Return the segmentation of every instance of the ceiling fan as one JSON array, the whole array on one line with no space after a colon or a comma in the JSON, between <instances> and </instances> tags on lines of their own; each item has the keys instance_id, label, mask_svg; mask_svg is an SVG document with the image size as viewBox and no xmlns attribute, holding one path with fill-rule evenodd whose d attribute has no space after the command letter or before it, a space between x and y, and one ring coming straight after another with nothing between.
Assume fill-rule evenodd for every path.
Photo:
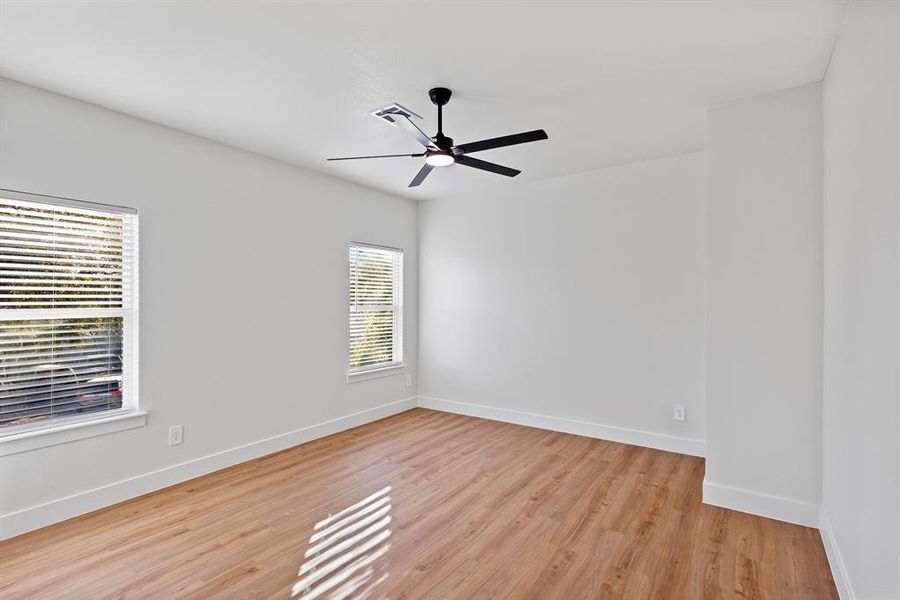
<instances>
[{"instance_id":1,"label":"ceiling fan","mask_svg":"<svg viewBox=\"0 0 900 600\"><path fill-rule=\"evenodd\" d=\"M454 146L453 139L443 135L442 124L442 107L448 103L452 93L450 89L439 87L428 90L431 101L438 107L438 132L433 138L424 133L411 119L422 117L398 104L392 104L372 112L372 115L406 131L418 140L425 148L425 152L410 154L395 154L331 158L325 159L331 161L404 157L425 157L425 163L410 183L409 187L419 186L429 174L433 168L458 164L511 177L518 175L521 171L468 156L476 152L530 142L548 139L547 133L542 129L462 144Z\"/></svg>"}]
</instances>

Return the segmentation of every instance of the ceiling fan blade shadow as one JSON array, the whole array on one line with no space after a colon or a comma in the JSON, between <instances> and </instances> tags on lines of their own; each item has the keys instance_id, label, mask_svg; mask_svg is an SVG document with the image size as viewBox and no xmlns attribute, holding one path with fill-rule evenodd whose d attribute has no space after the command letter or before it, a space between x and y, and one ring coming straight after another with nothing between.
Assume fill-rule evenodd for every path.
<instances>
[{"instance_id":1,"label":"ceiling fan blade shadow","mask_svg":"<svg viewBox=\"0 0 900 600\"><path fill-rule=\"evenodd\" d=\"M510 177L513 177L521 173L522 171L463 155L455 157L455 162L462 165Z\"/></svg>"},{"instance_id":2,"label":"ceiling fan blade shadow","mask_svg":"<svg viewBox=\"0 0 900 600\"><path fill-rule=\"evenodd\" d=\"M488 139L468 143L456 146L455 149L467 154L497 148L548 139L547 134L543 129L537 130Z\"/></svg>"},{"instance_id":3,"label":"ceiling fan blade shadow","mask_svg":"<svg viewBox=\"0 0 900 600\"><path fill-rule=\"evenodd\" d=\"M326 161L358 160L359 159L381 158L398 157L420 157L425 156L425 153L419 153L417 154L400 154L378 155L360 156L344 157L330 158L326 158Z\"/></svg>"},{"instance_id":4,"label":"ceiling fan blade shadow","mask_svg":"<svg viewBox=\"0 0 900 600\"><path fill-rule=\"evenodd\" d=\"M416 187L420 185L431 171L434 167L426 163L422 167L416 175L411 182L408 187Z\"/></svg>"}]
</instances>

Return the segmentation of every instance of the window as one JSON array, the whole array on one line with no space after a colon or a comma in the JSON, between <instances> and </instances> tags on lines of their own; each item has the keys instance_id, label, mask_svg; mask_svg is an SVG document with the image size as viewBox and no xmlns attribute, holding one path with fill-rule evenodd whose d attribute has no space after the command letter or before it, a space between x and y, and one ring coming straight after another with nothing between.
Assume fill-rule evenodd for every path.
<instances>
[{"instance_id":1,"label":"window","mask_svg":"<svg viewBox=\"0 0 900 600\"><path fill-rule=\"evenodd\" d=\"M0 191L0 436L132 412L137 409L137 386L135 364L137 321L137 215L131 210L11 192Z\"/></svg>"},{"instance_id":2,"label":"window","mask_svg":"<svg viewBox=\"0 0 900 600\"><path fill-rule=\"evenodd\" d=\"M349 374L402 365L403 356L402 339L403 303L403 250L354 243L349 246Z\"/></svg>"}]
</instances>

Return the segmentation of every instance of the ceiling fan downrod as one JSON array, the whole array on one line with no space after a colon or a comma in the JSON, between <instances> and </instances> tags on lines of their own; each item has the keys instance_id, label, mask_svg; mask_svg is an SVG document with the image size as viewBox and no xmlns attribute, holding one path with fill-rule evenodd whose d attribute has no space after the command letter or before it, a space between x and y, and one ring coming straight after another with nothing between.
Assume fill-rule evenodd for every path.
<instances>
[{"instance_id":1,"label":"ceiling fan downrod","mask_svg":"<svg viewBox=\"0 0 900 600\"><path fill-rule=\"evenodd\" d=\"M452 92L449 88L437 87L429 90L428 94L433 104L437 105L438 115L438 132L434 139L438 147L442 149L449 149L452 145L452 139L444 136L442 126L442 107L449 102Z\"/></svg>"}]
</instances>

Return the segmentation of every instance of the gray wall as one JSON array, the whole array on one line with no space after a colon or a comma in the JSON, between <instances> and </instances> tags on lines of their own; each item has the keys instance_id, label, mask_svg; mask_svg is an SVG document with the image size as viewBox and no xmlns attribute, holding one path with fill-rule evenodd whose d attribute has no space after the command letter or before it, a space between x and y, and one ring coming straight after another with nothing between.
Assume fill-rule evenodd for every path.
<instances>
[{"instance_id":1,"label":"gray wall","mask_svg":"<svg viewBox=\"0 0 900 600\"><path fill-rule=\"evenodd\" d=\"M536 182L511 182L476 194L424 202L420 208L420 395L436 400L479 405L473 412L487 417L492 409L502 409L501 418L542 425L676 449L702 448L704 434L703 375L704 279L704 158L702 152ZM672 405L685 404L687 421L673 421Z\"/></svg>"},{"instance_id":2,"label":"gray wall","mask_svg":"<svg viewBox=\"0 0 900 600\"><path fill-rule=\"evenodd\" d=\"M821 85L812 85L727 104L709 111L707 137L707 258L707 467L703 500L815 526L821 485L822 179Z\"/></svg>"},{"instance_id":3,"label":"gray wall","mask_svg":"<svg viewBox=\"0 0 900 600\"><path fill-rule=\"evenodd\" d=\"M416 207L413 202L329 178L101 108L5 80L0 80L0 187L136 207L140 213L140 401L149 414L147 427L7 456L0 459L0 516L257 441L416 395L401 375L347 385L347 244L352 240L405 248L405 351L414 375L417 355L417 296ZM166 431L173 424L184 424L184 445L168 447Z\"/></svg>"},{"instance_id":4,"label":"gray wall","mask_svg":"<svg viewBox=\"0 0 900 600\"><path fill-rule=\"evenodd\" d=\"M824 87L825 191L825 240L824 463L823 508L841 558L839 564L858 599L900 598L900 373L900 2L851 2L846 13Z\"/></svg>"}]
</instances>

